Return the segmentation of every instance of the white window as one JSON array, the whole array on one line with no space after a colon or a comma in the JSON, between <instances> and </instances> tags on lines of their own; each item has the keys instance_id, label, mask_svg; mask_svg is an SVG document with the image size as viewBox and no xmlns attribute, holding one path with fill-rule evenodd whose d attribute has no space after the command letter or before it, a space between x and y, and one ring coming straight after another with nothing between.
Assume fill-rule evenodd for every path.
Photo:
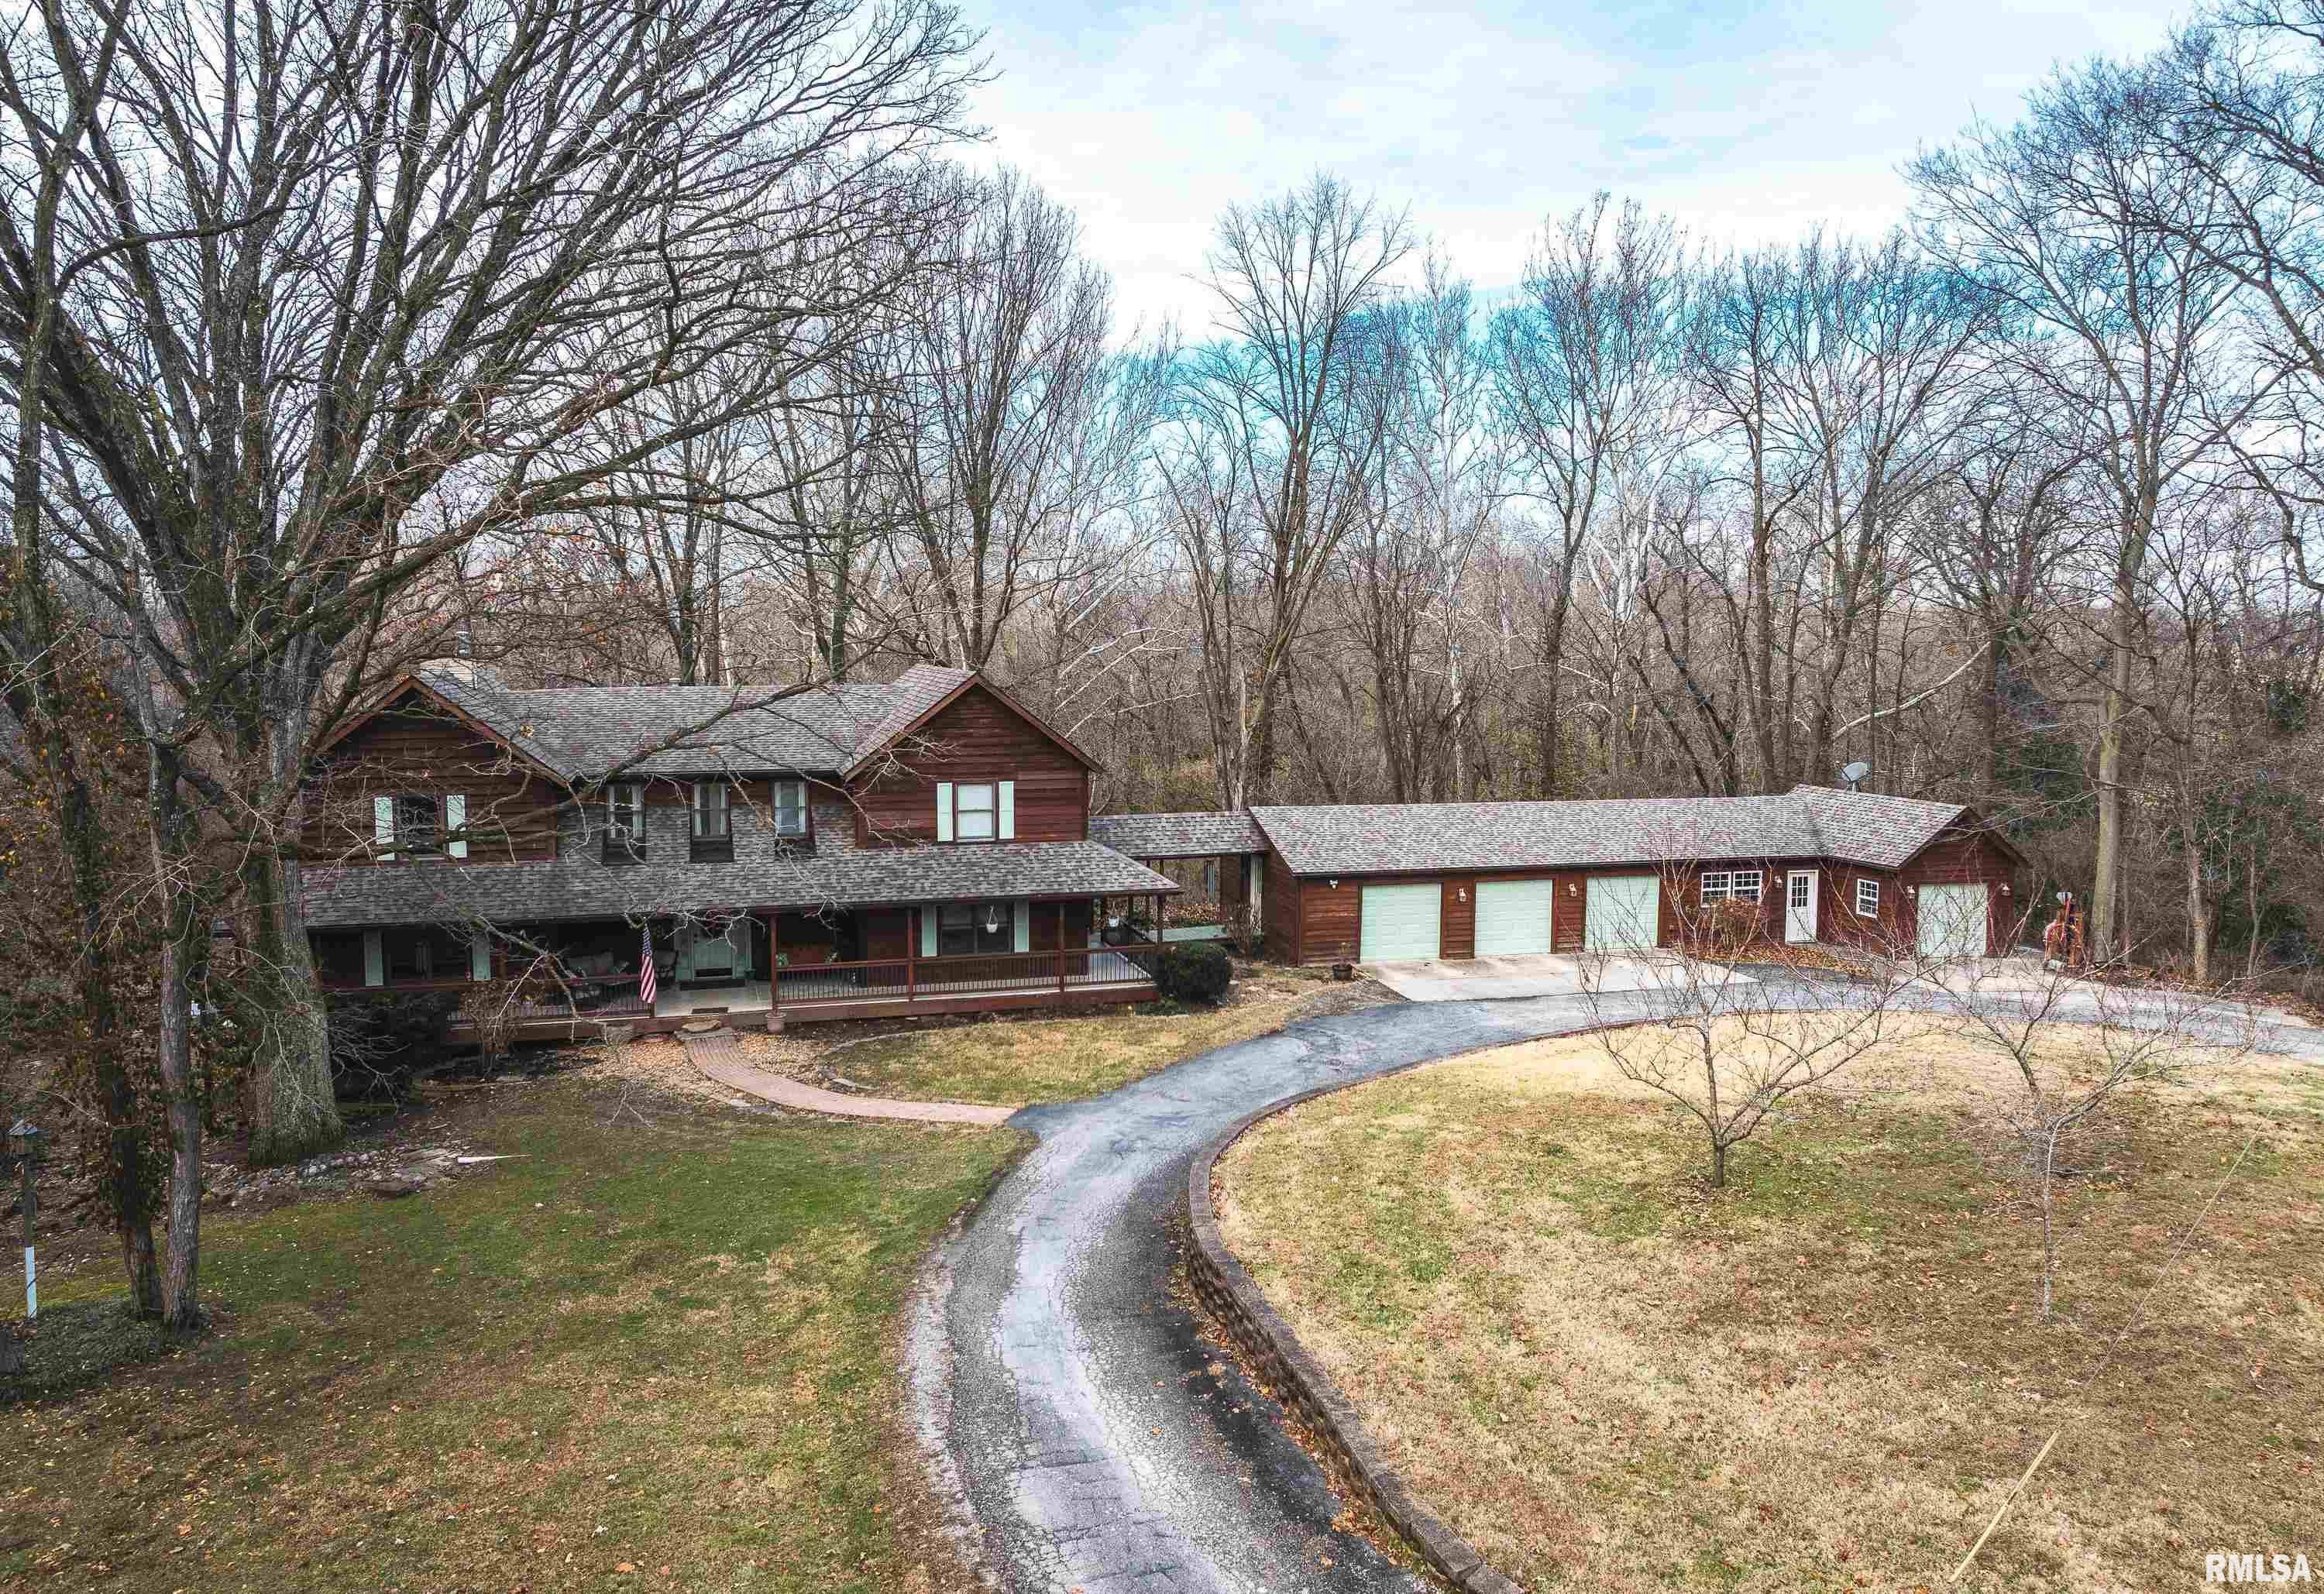
<instances>
[{"instance_id":1,"label":"white window","mask_svg":"<svg viewBox=\"0 0 2324 1594\"><path fill-rule=\"evenodd\" d=\"M1861 917L1877 917L1879 909L1881 889L1879 880L1860 877L1855 880L1855 912Z\"/></svg>"},{"instance_id":2,"label":"white window","mask_svg":"<svg viewBox=\"0 0 2324 1594\"><path fill-rule=\"evenodd\" d=\"M638 783L614 783L606 788L608 834L616 838L632 843L643 840L643 786Z\"/></svg>"},{"instance_id":3,"label":"white window","mask_svg":"<svg viewBox=\"0 0 2324 1594\"><path fill-rule=\"evenodd\" d=\"M779 836L794 838L806 836L808 832L808 815L806 783L802 780L776 780L773 784L773 806L776 833Z\"/></svg>"},{"instance_id":4,"label":"white window","mask_svg":"<svg viewBox=\"0 0 2324 1594\"><path fill-rule=\"evenodd\" d=\"M1705 871L1702 876L1702 900L1707 904L1729 901L1757 902L1764 888L1764 872L1758 870L1734 871Z\"/></svg>"},{"instance_id":5,"label":"white window","mask_svg":"<svg viewBox=\"0 0 2324 1594\"><path fill-rule=\"evenodd\" d=\"M997 836L997 812L996 788L992 783L958 783L954 787L954 837L961 841L992 840Z\"/></svg>"}]
</instances>

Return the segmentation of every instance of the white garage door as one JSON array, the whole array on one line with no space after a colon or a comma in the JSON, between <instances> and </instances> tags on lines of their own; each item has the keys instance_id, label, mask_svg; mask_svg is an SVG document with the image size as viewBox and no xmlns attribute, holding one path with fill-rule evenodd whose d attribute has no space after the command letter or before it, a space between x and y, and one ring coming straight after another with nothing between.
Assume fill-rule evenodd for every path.
<instances>
[{"instance_id":1,"label":"white garage door","mask_svg":"<svg viewBox=\"0 0 2324 1594\"><path fill-rule=\"evenodd\" d=\"M1598 951L1653 946L1658 944L1659 878L1652 875L1591 877L1588 880L1585 918L1585 949Z\"/></svg>"},{"instance_id":2,"label":"white garage door","mask_svg":"<svg viewBox=\"0 0 2324 1594\"><path fill-rule=\"evenodd\" d=\"M1360 961L1367 962L1436 958L1440 949L1441 887L1432 881L1416 884L1365 886L1361 891L1360 946Z\"/></svg>"},{"instance_id":3,"label":"white garage door","mask_svg":"<svg viewBox=\"0 0 2324 1594\"><path fill-rule=\"evenodd\" d=\"M1923 885L1917 892L1917 948L1922 955L1934 957L1983 956L1987 954L1988 888L1983 885Z\"/></svg>"},{"instance_id":4,"label":"white garage door","mask_svg":"<svg viewBox=\"0 0 2324 1594\"><path fill-rule=\"evenodd\" d=\"M1476 888L1475 951L1479 956L1514 954L1547 954L1552 950L1552 916L1555 888L1554 880L1485 881Z\"/></svg>"}]
</instances>

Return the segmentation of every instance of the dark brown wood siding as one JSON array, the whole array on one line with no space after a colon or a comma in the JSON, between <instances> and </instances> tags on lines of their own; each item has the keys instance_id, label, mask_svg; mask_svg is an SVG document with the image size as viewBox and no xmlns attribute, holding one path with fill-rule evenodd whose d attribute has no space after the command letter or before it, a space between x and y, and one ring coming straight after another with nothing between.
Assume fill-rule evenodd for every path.
<instances>
[{"instance_id":1,"label":"dark brown wood siding","mask_svg":"<svg viewBox=\"0 0 2324 1594\"><path fill-rule=\"evenodd\" d=\"M1280 854L1271 851L1265 855L1262 893L1262 930L1267 955L1277 962L1296 965L1305 963L1299 930L1300 888Z\"/></svg>"},{"instance_id":2,"label":"dark brown wood siding","mask_svg":"<svg viewBox=\"0 0 2324 1594\"><path fill-rule=\"evenodd\" d=\"M374 835L373 797L401 792L466 797L468 863L549 861L558 853L558 812L569 797L565 788L467 722L444 713L417 691L407 693L335 744L310 798L304 846L310 862L359 862L369 856Z\"/></svg>"},{"instance_id":3,"label":"dark brown wood siding","mask_svg":"<svg viewBox=\"0 0 2324 1594\"><path fill-rule=\"evenodd\" d=\"M1333 888L1328 879L1306 878L1298 883L1298 918L1301 934L1301 959L1308 964L1323 964L1357 962L1360 956L1361 880L1343 876Z\"/></svg>"},{"instance_id":4,"label":"dark brown wood siding","mask_svg":"<svg viewBox=\"0 0 2324 1594\"><path fill-rule=\"evenodd\" d=\"M981 686L974 686L936 714L912 740L931 744L923 751L904 751L890 774L856 788L858 845L891 845L936 839L936 785L940 782L1013 780L1016 841L1082 841L1088 834L1089 770L1081 760Z\"/></svg>"},{"instance_id":5,"label":"dark brown wood siding","mask_svg":"<svg viewBox=\"0 0 2324 1594\"><path fill-rule=\"evenodd\" d=\"M1442 877L1442 902L1440 909L1440 958L1464 959L1475 956L1475 889L1479 877L1471 875L1450 875Z\"/></svg>"}]
</instances>

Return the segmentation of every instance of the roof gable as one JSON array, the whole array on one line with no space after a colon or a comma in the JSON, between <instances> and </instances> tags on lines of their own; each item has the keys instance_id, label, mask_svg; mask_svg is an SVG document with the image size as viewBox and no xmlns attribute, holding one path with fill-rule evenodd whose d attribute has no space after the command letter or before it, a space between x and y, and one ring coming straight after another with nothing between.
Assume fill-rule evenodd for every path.
<instances>
[{"instance_id":1,"label":"roof gable","mask_svg":"<svg viewBox=\"0 0 2324 1594\"><path fill-rule=\"evenodd\" d=\"M1092 770L1101 768L1094 759L1010 694L977 672L924 665L912 667L896 684L899 695L897 706L861 744L854 759L841 769L842 775L852 779L893 745L918 732L973 689L981 688L1010 713Z\"/></svg>"},{"instance_id":2,"label":"roof gable","mask_svg":"<svg viewBox=\"0 0 2324 1594\"><path fill-rule=\"evenodd\" d=\"M548 750L522 733L520 728L497 723L486 714L478 713L476 705L456 679L424 671L404 673L388 685L367 707L354 714L317 748L317 757L329 753L412 697L426 703L438 714L469 726L482 737L500 746L562 783L572 778Z\"/></svg>"}]
</instances>

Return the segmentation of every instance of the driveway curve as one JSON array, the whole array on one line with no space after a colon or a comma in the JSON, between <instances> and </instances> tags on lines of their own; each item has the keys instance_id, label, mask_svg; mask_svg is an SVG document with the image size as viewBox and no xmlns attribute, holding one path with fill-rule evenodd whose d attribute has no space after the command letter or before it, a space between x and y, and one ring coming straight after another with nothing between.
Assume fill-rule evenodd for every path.
<instances>
[{"instance_id":1,"label":"driveway curve","mask_svg":"<svg viewBox=\"0 0 2324 1594\"><path fill-rule=\"evenodd\" d=\"M1601 997L1597 1011L1576 997L1388 1006L1312 1020L1203 1055L1099 1098L1025 1110L1010 1120L1040 1141L936 1257L910 1368L923 1434L960 1500L986 1565L1012 1594L1320 1594L1428 1587L1333 1522L1338 1506L1317 1467L1280 1429L1280 1409L1199 1339L1194 1318L1173 1292L1178 1202L1191 1156L1241 1117L1307 1090L1379 1076L1416 1064L1654 1013L1653 995ZM1834 989L1820 979L1766 972L1759 997L1805 1009L1831 1004Z\"/></svg>"}]
</instances>

